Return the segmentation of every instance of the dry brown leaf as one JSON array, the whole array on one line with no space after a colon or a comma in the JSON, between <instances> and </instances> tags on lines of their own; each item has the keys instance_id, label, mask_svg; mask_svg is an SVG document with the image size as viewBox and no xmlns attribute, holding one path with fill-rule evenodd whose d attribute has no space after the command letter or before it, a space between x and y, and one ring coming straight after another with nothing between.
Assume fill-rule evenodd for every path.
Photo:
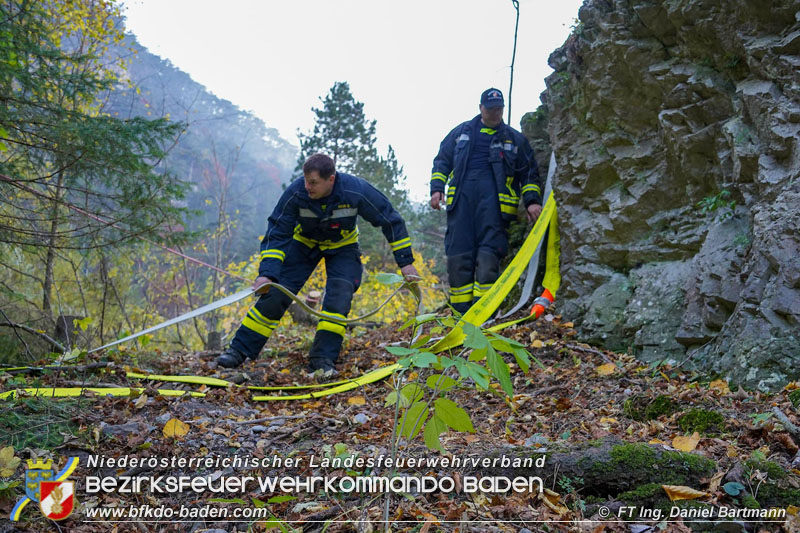
<instances>
[{"instance_id":1,"label":"dry brown leaf","mask_svg":"<svg viewBox=\"0 0 800 533\"><path fill-rule=\"evenodd\" d=\"M595 370L599 375L604 376L613 374L616 370L617 366L613 363L606 363L595 368Z\"/></svg>"},{"instance_id":2,"label":"dry brown leaf","mask_svg":"<svg viewBox=\"0 0 800 533\"><path fill-rule=\"evenodd\" d=\"M569 513L569 509L560 502L560 495L557 493L549 489L545 489L543 493L541 493L543 503L552 510L562 515Z\"/></svg>"},{"instance_id":3,"label":"dry brown leaf","mask_svg":"<svg viewBox=\"0 0 800 533\"><path fill-rule=\"evenodd\" d=\"M710 479L708 491L711 494L715 494L718 490L722 480L727 472L723 471L719 471Z\"/></svg>"},{"instance_id":4,"label":"dry brown leaf","mask_svg":"<svg viewBox=\"0 0 800 533\"><path fill-rule=\"evenodd\" d=\"M561 327L564 328L572 328L574 327L574 323L572 322L568 322L561 324Z\"/></svg>"},{"instance_id":5,"label":"dry brown leaf","mask_svg":"<svg viewBox=\"0 0 800 533\"><path fill-rule=\"evenodd\" d=\"M136 409L140 409L146 406L148 400L148 396L144 394L138 396L138 397L134 402L134 406Z\"/></svg>"},{"instance_id":6,"label":"dry brown leaf","mask_svg":"<svg viewBox=\"0 0 800 533\"><path fill-rule=\"evenodd\" d=\"M671 501L682 500L692 500L708 496L708 493L696 490L686 486L682 486L662 485L662 487Z\"/></svg>"},{"instance_id":7,"label":"dry brown leaf","mask_svg":"<svg viewBox=\"0 0 800 533\"><path fill-rule=\"evenodd\" d=\"M669 444L659 439L650 439L652 440L648 441L648 444L655 445L667 445Z\"/></svg>"},{"instance_id":8,"label":"dry brown leaf","mask_svg":"<svg viewBox=\"0 0 800 533\"><path fill-rule=\"evenodd\" d=\"M532 341L531 346L532 348L536 348L538 349L543 347L543 342L540 340L537 339Z\"/></svg>"},{"instance_id":9,"label":"dry brown leaf","mask_svg":"<svg viewBox=\"0 0 800 533\"><path fill-rule=\"evenodd\" d=\"M362 396L353 396L349 398L348 397L347 403L351 405L365 405L366 401L364 397Z\"/></svg>"},{"instance_id":10,"label":"dry brown leaf","mask_svg":"<svg viewBox=\"0 0 800 533\"><path fill-rule=\"evenodd\" d=\"M168 438L179 438L185 436L189 431L189 425L177 419L171 418L165 425L162 431L164 436Z\"/></svg>"},{"instance_id":11,"label":"dry brown leaf","mask_svg":"<svg viewBox=\"0 0 800 533\"><path fill-rule=\"evenodd\" d=\"M687 437L685 436L681 436L675 437L672 441L672 447L678 450L685 452L690 452L695 450L700 440L700 436L698 432L694 432L692 436Z\"/></svg>"},{"instance_id":12,"label":"dry brown leaf","mask_svg":"<svg viewBox=\"0 0 800 533\"><path fill-rule=\"evenodd\" d=\"M780 443L792 456L796 454L800 449L788 433L779 433L774 435L774 439Z\"/></svg>"},{"instance_id":13,"label":"dry brown leaf","mask_svg":"<svg viewBox=\"0 0 800 533\"><path fill-rule=\"evenodd\" d=\"M792 516L797 516L800 511L800 507L799 509L798 507L793 505L789 505L786 509L787 513L788 514Z\"/></svg>"},{"instance_id":14,"label":"dry brown leaf","mask_svg":"<svg viewBox=\"0 0 800 533\"><path fill-rule=\"evenodd\" d=\"M729 458L734 458L738 456L739 454L737 450L734 446L728 446L726 452L726 456Z\"/></svg>"}]
</instances>

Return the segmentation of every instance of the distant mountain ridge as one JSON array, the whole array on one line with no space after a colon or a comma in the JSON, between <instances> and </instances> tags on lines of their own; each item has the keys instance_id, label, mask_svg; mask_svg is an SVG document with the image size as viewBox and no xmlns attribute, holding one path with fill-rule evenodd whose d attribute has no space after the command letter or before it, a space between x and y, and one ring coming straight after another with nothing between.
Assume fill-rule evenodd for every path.
<instances>
[{"instance_id":1,"label":"distant mountain ridge","mask_svg":"<svg viewBox=\"0 0 800 533\"><path fill-rule=\"evenodd\" d=\"M186 206L201 213L187 221L189 229L214 232L220 228L227 233L221 256L227 261L244 259L258 249L258 237L266 230L266 220L282 191L282 186L290 181L298 150L256 116L215 95L169 61L149 52L132 34L127 34L125 40L112 52L130 56L130 62L118 90L113 92L103 110L120 118L139 116L150 118L164 117L186 123L187 127L162 164L164 169L193 184L186 200Z\"/></svg>"}]
</instances>

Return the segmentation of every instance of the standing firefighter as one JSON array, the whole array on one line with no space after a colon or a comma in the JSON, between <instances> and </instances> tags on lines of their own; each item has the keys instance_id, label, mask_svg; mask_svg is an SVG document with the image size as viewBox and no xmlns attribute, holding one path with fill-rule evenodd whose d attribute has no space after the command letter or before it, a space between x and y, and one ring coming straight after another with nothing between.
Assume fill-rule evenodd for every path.
<instances>
[{"instance_id":1,"label":"standing firefighter","mask_svg":"<svg viewBox=\"0 0 800 533\"><path fill-rule=\"evenodd\" d=\"M500 90L491 87L481 94L478 116L455 127L444 139L434 160L430 187L431 193L430 204L433 209L439 209L446 192L447 227L445 247L450 288L449 292L450 302L456 311L463 313L492 286L499 276L499 262L508 252L508 224L516 218L521 191L529 220L535 221L541 212L541 181L532 148L523 135L503 122L504 99Z\"/></svg>"},{"instance_id":2,"label":"standing firefighter","mask_svg":"<svg viewBox=\"0 0 800 533\"><path fill-rule=\"evenodd\" d=\"M325 260L327 279L322 311L324 317L319 322L309 357L309 371L321 370L327 375L336 373L335 364L341 349L345 327L343 321L350 311L352 296L361 283L362 269L358 239L357 215L361 216L375 226L380 226L392 249L397 263L407 280L416 276L410 238L403 220L384 195L362 178L335 171L334 161L324 154L313 154L303 164L304 179L294 180L282 195L268 221L268 228L261 245L261 261L254 289L270 281L282 284L295 294L301 289L321 259ZM244 319L228 349L217 358L218 365L228 368L237 367L248 358L256 359L290 303L290 298L278 290L267 290Z\"/></svg>"}]
</instances>

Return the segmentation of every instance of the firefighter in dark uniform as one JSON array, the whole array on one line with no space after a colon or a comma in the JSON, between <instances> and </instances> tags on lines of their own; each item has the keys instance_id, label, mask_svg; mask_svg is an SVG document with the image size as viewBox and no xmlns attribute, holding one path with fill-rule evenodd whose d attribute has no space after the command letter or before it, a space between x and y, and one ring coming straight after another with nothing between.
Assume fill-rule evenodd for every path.
<instances>
[{"instance_id":1,"label":"firefighter in dark uniform","mask_svg":"<svg viewBox=\"0 0 800 533\"><path fill-rule=\"evenodd\" d=\"M499 276L499 262L508 252L508 224L516 218L521 193L529 221L536 221L542 210L542 183L530 143L523 135L503 122L504 100L500 90L491 87L481 94L478 116L454 128L444 139L434 160L430 188L431 193L430 204L433 209L440 209L441 202L445 199L447 214L447 229L445 238L450 302L456 311L463 313L492 286Z\"/></svg>"},{"instance_id":2,"label":"firefighter in dark uniform","mask_svg":"<svg viewBox=\"0 0 800 533\"><path fill-rule=\"evenodd\" d=\"M346 318L350 310L352 297L361 283L362 269L358 239L357 216L361 216L375 226L380 226L392 249L396 261L406 279L417 278L409 235L403 220L384 195L362 178L335 171L334 160L323 154L313 154L303 164L303 178L293 181L280 198L268 221L268 228L261 244L261 261L254 289L270 281L280 283L294 293L300 291L320 260L325 259L327 278L322 310L325 318L320 319L309 357L309 371L321 370L327 375L336 374L335 365L342 345L345 327L341 320ZM267 290L245 317L229 347L216 359L219 365L228 368L237 367L248 358L255 360L291 302L290 298L278 290Z\"/></svg>"}]
</instances>

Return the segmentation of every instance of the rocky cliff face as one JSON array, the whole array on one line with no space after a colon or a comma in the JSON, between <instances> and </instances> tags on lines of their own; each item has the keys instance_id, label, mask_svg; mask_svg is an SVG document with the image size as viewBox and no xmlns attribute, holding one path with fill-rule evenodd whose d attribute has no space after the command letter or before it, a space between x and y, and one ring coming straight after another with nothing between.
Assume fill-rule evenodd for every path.
<instances>
[{"instance_id":1,"label":"rocky cliff face","mask_svg":"<svg viewBox=\"0 0 800 533\"><path fill-rule=\"evenodd\" d=\"M570 39L549 58L556 72L547 79L548 90L544 95L551 142L559 163L554 185L559 206L564 285L559 295L561 311L580 325L584 338L617 350L633 349L645 361L687 361L751 387L774 388L800 376L800 2L784 0L588 0L579 12L579 23Z\"/></svg>"}]
</instances>

